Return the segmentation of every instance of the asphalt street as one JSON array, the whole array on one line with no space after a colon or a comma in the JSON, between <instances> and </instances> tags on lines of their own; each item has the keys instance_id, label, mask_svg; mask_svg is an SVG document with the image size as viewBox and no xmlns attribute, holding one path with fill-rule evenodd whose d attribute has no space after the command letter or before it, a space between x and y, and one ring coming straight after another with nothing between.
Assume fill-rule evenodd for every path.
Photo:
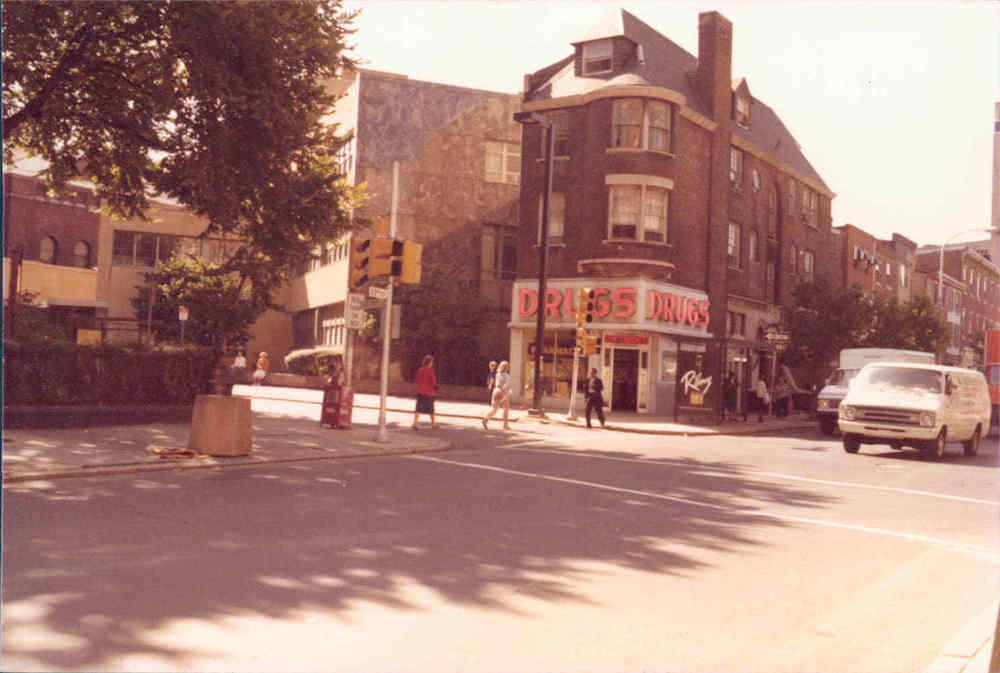
<instances>
[{"instance_id":1,"label":"asphalt street","mask_svg":"<svg viewBox=\"0 0 1000 673\"><path fill-rule=\"evenodd\" d=\"M667 437L550 426L501 433L464 418L438 430L455 448L430 454L267 465L236 469L143 473L9 484L4 491L3 670L175 671L929 671L971 623L995 620L1000 578L996 444L991 442L972 460L955 444L939 464L883 447L865 447L854 457L814 431L768 436Z\"/></svg>"}]
</instances>

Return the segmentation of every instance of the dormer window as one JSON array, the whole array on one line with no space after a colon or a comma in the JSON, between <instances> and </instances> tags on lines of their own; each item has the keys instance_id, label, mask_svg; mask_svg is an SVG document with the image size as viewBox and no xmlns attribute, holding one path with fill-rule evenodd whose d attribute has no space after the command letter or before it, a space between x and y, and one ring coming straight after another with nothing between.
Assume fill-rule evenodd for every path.
<instances>
[{"instance_id":1,"label":"dormer window","mask_svg":"<svg viewBox=\"0 0 1000 673\"><path fill-rule=\"evenodd\" d=\"M736 100L736 122L743 127L749 127L750 109L750 100L743 96L738 96Z\"/></svg>"},{"instance_id":2,"label":"dormer window","mask_svg":"<svg viewBox=\"0 0 1000 673\"><path fill-rule=\"evenodd\" d=\"M610 40L602 40L583 44L582 48L583 62L583 76L612 72L612 44Z\"/></svg>"}]
</instances>

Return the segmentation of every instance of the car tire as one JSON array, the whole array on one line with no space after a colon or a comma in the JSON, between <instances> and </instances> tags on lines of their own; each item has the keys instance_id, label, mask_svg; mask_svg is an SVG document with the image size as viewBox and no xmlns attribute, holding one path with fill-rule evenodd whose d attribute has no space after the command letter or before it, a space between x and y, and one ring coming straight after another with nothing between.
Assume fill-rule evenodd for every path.
<instances>
[{"instance_id":1,"label":"car tire","mask_svg":"<svg viewBox=\"0 0 1000 673\"><path fill-rule=\"evenodd\" d=\"M941 459L944 454L947 441L947 428L942 428L936 439L928 440L923 449L923 457L928 460L936 461Z\"/></svg>"},{"instance_id":2,"label":"car tire","mask_svg":"<svg viewBox=\"0 0 1000 673\"><path fill-rule=\"evenodd\" d=\"M837 423L836 419L826 416L820 418L820 427L822 434L829 436L833 435L837 427Z\"/></svg>"},{"instance_id":3,"label":"car tire","mask_svg":"<svg viewBox=\"0 0 1000 673\"><path fill-rule=\"evenodd\" d=\"M972 437L967 441L963 443L963 449L966 456L974 457L978 454L981 435L981 428L977 426Z\"/></svg>"},{"instance_id":4,"label":"car tire","mask_svg":"<svg viewBox=\"0 0 1000 673\"><path fill-rule=\"evenodd\" d=\"M859 438L853 435L847 434L843 438L843 447L845 451L850 454L857 454L860 448L860 443Z\"/></svg>"}]
</instances>

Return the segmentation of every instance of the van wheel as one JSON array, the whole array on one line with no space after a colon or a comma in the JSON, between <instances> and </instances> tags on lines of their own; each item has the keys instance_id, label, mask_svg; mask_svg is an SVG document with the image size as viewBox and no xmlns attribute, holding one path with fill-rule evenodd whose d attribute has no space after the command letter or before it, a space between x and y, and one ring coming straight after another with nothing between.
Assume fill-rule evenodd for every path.
<instances>
[{"instance_id":1,"label":"van wheel","mask_svg":"<svg viewBox=\"0 0 1000 673\"><path fill-rule=\"evenodd\" d=\"M843 436L843 447L846 452L852 454L858 453L860 446L860 441L856 436L848 434Z\"/></svg>"},{"instance_id":2,"label":"van wheel","mask_svg":"<svg viewBox=\"0 0 1000 673\"><path fill-rule=\"evenodd\" d=\"M964 455L972 457L978 455L981 433L981 428L977 426L973 435L969 440L963 443Z\"/></svg>"},{"instance_id":3,"label":"van wheel","mask_svg":"<svg viewBox=\"0 0 1000 673\"><path fill-rule=\"evenodd\" d=\"M947 428L942 428L936 439L928 441L924 446L922 454L925 459L937 461L943 457L945 450L945 446L947 442Z\"/></svg>"},{"instance_id":4,"label":"van wheel","mask_svg":"<svg viewBox=\"0 0 1000 673\"><path fill-rule=\"evenodd\" d=\"M833 435L837 425L836 419L826 416L820 418L820 427L822 434L829 436Z\"/></svg>"}]
</instances>

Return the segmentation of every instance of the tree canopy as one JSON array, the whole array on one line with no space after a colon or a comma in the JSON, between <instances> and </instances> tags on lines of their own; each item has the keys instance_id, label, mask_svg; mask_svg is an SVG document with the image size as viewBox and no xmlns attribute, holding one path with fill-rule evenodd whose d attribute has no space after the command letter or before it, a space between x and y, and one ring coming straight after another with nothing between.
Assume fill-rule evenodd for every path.
<instances>
[{"instance_id":1,"label":"tree canopy","mask_svg":"<svg viewBox=\"0 0 1000 673\"><path fill-rule=\"evenodd\" d=\"M840 349L857 347L890 348L939 352L946 346L949 330L935 308L925 297L917 296L907 302L899 302L895 297L867 296L857 287L839 288L822 281L799 284L793 291L793 306L785 313L785 326L791 338L784 360L793 366L810 365L821 373L838 356Z\"/></svg>"},{"instance_id":2,"label":"tree canopy","mask_svg":"<svg viewBox=\"0 0 1000 673\"><path fill-rule=\"evenodd\" d=\"M336 154L345 140L325 118L336 100L323 83L354 64L345 53L355 14L343 11L341 0L285 0L281 2L85 1L3 2L3 129L5 161L18 151L48 161L47 182L56 191L70 179L90 180L108 213L123 218L144 217L152 193L172 198L209 222L209 232L236 235L244 244L230 262L230 270L253 269L255 283L278 283L285 269L307 257L315 246L334 239L346 230L354 191L343 181Z\"/></svg>"}]
</instances>

